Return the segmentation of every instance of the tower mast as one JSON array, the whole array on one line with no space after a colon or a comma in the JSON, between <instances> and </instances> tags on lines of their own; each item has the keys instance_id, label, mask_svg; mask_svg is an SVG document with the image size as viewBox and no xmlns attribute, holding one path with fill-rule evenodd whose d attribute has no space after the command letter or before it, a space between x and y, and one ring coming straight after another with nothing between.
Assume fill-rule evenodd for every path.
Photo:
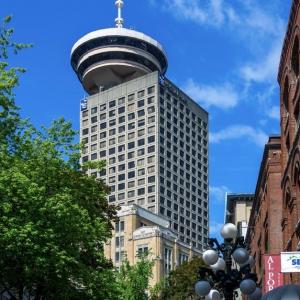
<instances>
[{"instance_id":1,"label":"tower mast","mask_svg":"<svg viewBox=\"0 0 300 300\"><path fill-rule=\"evenodd\" d=\"M122 17L122 8L124 4L124 1L122 0L117 0L115 3L118 9L118 17L115 19L115 23L117 28L121 28L123 27L124 19Z\"/></svg>"}]
</instances>

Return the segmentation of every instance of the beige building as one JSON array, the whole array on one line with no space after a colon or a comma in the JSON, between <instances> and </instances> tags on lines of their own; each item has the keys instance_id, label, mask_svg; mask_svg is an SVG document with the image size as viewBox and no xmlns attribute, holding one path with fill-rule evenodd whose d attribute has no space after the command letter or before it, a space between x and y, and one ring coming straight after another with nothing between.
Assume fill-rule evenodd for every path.
<instances>
[{"instance_id":1,"label":"beige building","mask_svg":"<svg viewBox=\"0 0 300 300\"><path fill-rule=\"evenodd\" d=\"M173 269L195 256L201 255L200 251L187 244L180 241L177 236L169 227L169 221L146 209L134 204L135 205L123 206L118 213L119 221L115 224L115 228L111 242L105 246L105 255L110 258L116 267L119 267L122 262L122 259L126 256L130 264L135 264L138 258L137 255L140 252L149 252L151 256L155 261L153 269L153 276L150 284L153 285L158 282Z\"/></svg>"},{"instance_id":2,"label":"beige building","mask_svg":"<svg viewBox=\"0 0 300 300\"><path fill-rule=\"evenodd\" d=\"M226 194L226 206L225 219L225 223L232 223L236 225L238 229L238 236L246 236L248 224L251 212L254 196L253 194Z\"/></svg>"}]
</instances>

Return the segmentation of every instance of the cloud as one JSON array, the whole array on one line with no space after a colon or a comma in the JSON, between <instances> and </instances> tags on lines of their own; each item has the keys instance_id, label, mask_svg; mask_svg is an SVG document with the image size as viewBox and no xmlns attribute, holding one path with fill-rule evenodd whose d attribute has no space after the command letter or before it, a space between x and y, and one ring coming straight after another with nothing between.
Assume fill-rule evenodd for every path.
<instances>
[{"instance_id":1,"label":"cloud","mask_svg":"<svg viewBox=\"0 0 300 300\"><path fill-rule=\"evenodd\" d=\"M211 201L213 202L214 200L220 203L224 203L225 199L226 193L230 193L231 192L229 188L225 186L210 186L209 189L209 193Z\"/></svg>"},{"instance_id":2,"label":"cloud","mask_svg":"<svg viewBox=\"0 0 300 300\"><path fill-rule=\"evenodd\" d=\"M218 27L224 23L225 15L226 11L224 9L224 5L223 0L211 0L205 3L206 4L202 3L198 0L163 0L163 6L166 10L170 12L178 19L191 21L200 24L207 24Z\"/></svg>"},{"instance_id":3,"label":"cloud","mask_svg":"<svg viewBox=\"0 0 300 300\"><path fill-rule=\"evenodd\" d=\"M284 23L282 19L277 16L275 12L270 10L270 7L266 7L262 2L256 1L242 1L235 7L239 7L238 12L236 10L234 6L229 4L231 1L217 0L148 0L151 4L156 3L162 7L176 18L180 20L192 22L201 25L205 25L217 28L224 29L223 25L227 25L227 29L231 29L236 32L238 31L244 35L245 33L249 34L256 28L255 35L268 34L277 35L278 29L282 27ZM270 11L269 14L265 11Z\"/></svg>"},{"instance_id":4,"label":"cloud","mask_svg":"<svg viewBox=\"0 0 300 300\"><path fill-rule=\"evenodd\" d=\"M196 100L199 104L207 109L213 106L220 108L225 110L236 106L239 100L238 93L234 89L232 85L228 83L221 85L212 86L204 85L200 85L196 83L193 79L189 79L185 87L183 88L189 96Z\"/></svg>"},{"instance_id":5,"label":"cloud","mask_svg":"<svg viewBox=\"0 0 300 300\"><path fill-rule=\"evenodd\" d=\"M272 119L278 120L279 122L280 118L280 107L275 105L276 106L272 106L267 112L268 117L270 117Z\"/></svg>"},{"instance_id":6,"label":"cloud","mask_svg":"<svg viewBox=\"0 0 300 300\"><path fill-rule=\"evenodd\" d=\"M263 147L267 141L268 137L266 133L259 129L254 129L253 127L244 125L233 125L214 133L210 133L210 142L213 143L219 143L223 141L239 139L244 138L260 147Z\"/></svg>"},{"instance_id":7,"label":"cloud","mask_svg":"<svg viewBox=\"0 0 300 300\"><path fill-rule=\"evenodd\" d=\"M241 77L245 80L249 82L254 82L261 83L266 81L272 83L276 80L276 76L278 69L280 58L282 46L282 37L280 37L276 43L270 48L268 52L261 60L249 63L241 67L240 70Z\"/></svg>"}]
</instances>

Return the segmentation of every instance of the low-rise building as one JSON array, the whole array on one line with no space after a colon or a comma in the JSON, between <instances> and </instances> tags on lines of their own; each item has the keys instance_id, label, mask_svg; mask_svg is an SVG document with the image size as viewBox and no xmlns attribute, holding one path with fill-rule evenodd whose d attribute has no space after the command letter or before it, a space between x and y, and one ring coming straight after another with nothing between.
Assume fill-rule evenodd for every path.
<instances>
[{"instance_id":1,"label":"low-rise building","mask_svg":"<svg viewBox=\"0 0 300 300\"><path fill-rule=\"evenodd\" d=\"M238 236L246 236L248 221L249 220L253 202L254 194L245 194L231 193L226 195L226 200L225 223L232 223L236 225L238 229Z\"/></svg>"},{"instance_id":2,"label":"low-rise building","mask_svg":"<svg viewBox=\"0 0 300 300\"><path fill-rule=\"evenodd\" d=\"M189 260L194 256L198 256L202 253L197 249L185 243L181 242L175 232L170 229L169 221L146 209L134 204L135 205L124 206L119 210L118 215L119 219L115 226L112 241L105 246L105 255L112 260L113 264L118 268L122 263L122 259L126 256L130 264L135 264L138 259L138 253L144 252L148 252L150 256L155 262L153 269L153 276L150 283L152 286L158 282L172 270L176 267L180 265L185 261Z\"/></svg>"}]
</instances>

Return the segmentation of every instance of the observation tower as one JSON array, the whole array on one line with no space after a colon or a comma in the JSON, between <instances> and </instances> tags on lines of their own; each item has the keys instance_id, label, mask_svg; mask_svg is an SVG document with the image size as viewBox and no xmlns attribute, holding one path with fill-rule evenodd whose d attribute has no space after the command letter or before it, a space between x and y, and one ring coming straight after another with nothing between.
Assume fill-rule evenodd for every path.
<instances>
[{"instance_id":1,"label":"observation tower","mask_svg":"<svg viewBox=\"0 0 300 300\"><path fill-rule=\"evenodd\" d=\"M156 71L163 75L165 74L168 65L166 53L158 42L152 38L140 32L134 30L123 28L122 8L124 4L123 0L117 0L115 3L118 9L118 17L115 19L116 27L112 28L98 30L85 35L76 42L71 51L71 65L87 93L91 95L128 81Z\"/></svg>"}]
</instances>

